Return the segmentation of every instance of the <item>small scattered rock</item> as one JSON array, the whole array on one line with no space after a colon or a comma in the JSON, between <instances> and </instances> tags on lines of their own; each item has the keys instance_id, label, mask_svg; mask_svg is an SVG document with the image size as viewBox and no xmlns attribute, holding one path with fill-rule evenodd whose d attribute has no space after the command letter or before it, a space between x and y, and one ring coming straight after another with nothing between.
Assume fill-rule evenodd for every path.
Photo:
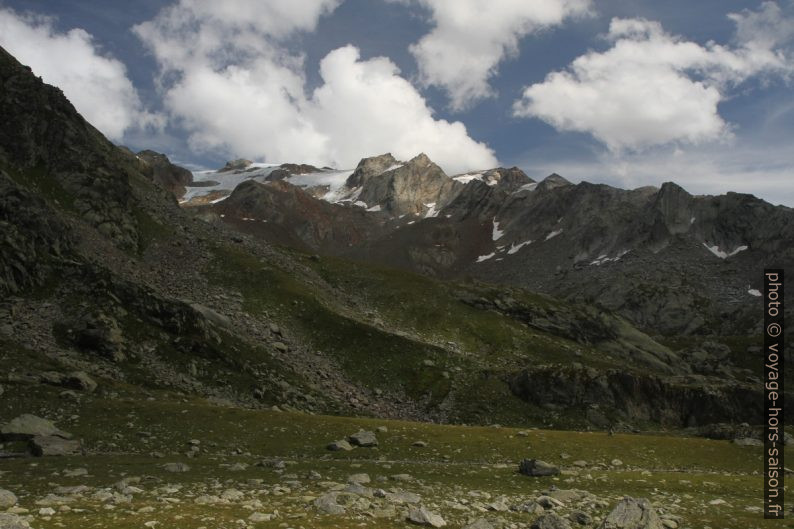
<instances>
[{"instance_id":1,"label":"small scattered rock","mask_svg":"<svg viewBox=\"0 0 794 529\"><path fill-rule=\"evenodd\" d=\"M327 449L331 451L349 451L353 450L353 446L346 440L339 440L331 443L327 445Z\"/></svg>"},{"instance_id":2,"label":"small scattered rock","mask_svg":"<svg viewBox=\"0 0 794 529\"><path fill-rule=\"evenodd\" d=\"M570 521L580 525L587 526L591 525L592 519L590 515L583 511L579 510L575 510L568 514L568 517Z\"/></svg>"},{"instance_id":3,"label":"small scattered rock","mask_svg":"<svg viewBox=\"0 0 794 529\"><path fill-rule=\"evenodd\" d=\"M732 441L735 445L743 446L762 447L764 442L759 439L749 438L737 438Z\"/></svg>"},{"instance_id":4,"label":"small scattered rock","mask_svg":"<svg viewBox=\"0 0 794 529\"><path fill-rule=\"evenodd\" d=\"M167 463L162 466L163 469L169 472L177 473L181 473L188 472L190 469L189 465L181 462L170 462L172 463Z\"/></svg>"},{"instance_id":5,"label":"small scattered rock","mask_svg":"<svg viewBox=\"0 0 794 529\"><path fill-rule=\"evenodd\" d=\"M495 529L493 525L490 522L483 518L480 518L464 526L462 529Z\"/></svg>"},{"instance_id":6,"label":"small scattered rock","mask_svg":"<svg viewBox=\"0 0 794 529\"><path fill-rule=\"evenodd\" d=\"M83 371L76 371L64 376L62 380L62 385L69 388L87 392L88 393L94 392L97 387L97 383Z\"/></svg>"},{"instance_id":7,"label":"small scattered rock","mask_svg":"<svg viewBox=\"0 0 794 529\"><path fill-rule=\"evenodd\" d=\"M567 520L554 513L545 513L538 518L530 525L531 529L571 529L571 527Z\"/></svg>"},{"instance_id":8,"label":"small scattered rock","mask_svg":"<svg viewBox=\"0 0 794 529\"><path fill-rule=\"evenodd\" d=\"M259 512L253 512L248 518L249 521L255 523L268 522L273 519L273 514L267 514Z\"/></svg>"}]
</instances>

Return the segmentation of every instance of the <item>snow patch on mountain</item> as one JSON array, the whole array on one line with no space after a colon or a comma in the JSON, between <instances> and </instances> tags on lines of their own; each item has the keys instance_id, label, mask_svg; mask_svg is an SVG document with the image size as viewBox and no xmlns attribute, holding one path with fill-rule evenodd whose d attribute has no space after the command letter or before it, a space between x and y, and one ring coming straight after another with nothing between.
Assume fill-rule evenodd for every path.
<instances>
[{"instance_id":1,"label":"snow patch on mountain","mask_svg":"<svg viewBox=\"0 0 794 529\"><path fill-rule=\"evenodd\" d=\"M430 218L437 217L439 213L439 212L436 208L436 203L435 202L431 203L424 204L428 209L428 210L425 215L425 218Z\"/></svg>"},{"instance_id":2,"label":"snow patch on mountain","mask_svg":"<svg viewBox=\"0 0 794 529\"><path fill-rule=\"evenodd\" d=\"M504 235L504 231L499 229L499 224L494 217L493 221L492 240L495 241L499 239Z\"/></svg>"},{"instance_id":3,"label":"snow patch on mountain","mask_svg":"<svg viewBox=\"0 0 794 529\"><path fill-rule=\"evenodd\" d=\"M475 172L454 176L451 178L456 181L465 184L467 184L475 180L483 181L483 175L484 171L479 172Z\"/></svg>"},{"instance_id":4,"label":"snow patch on mountain","mask_svg":"<svg viewBox=\"0 0 794 529\"><path fill-rule=\"evenodd\" d=\"M313 173L291 175L284 180L292 184L304 188L323 186L328 186L329 190L323 197L323 199L332 202L337 201L343 197L345 189L345 183L349 176L354 172L351 170L343 171L324 171Z\"/></svg>"},{"instance_id":5,"label":"snow patch on mountain","mask_svg":"<svg viewBox=\"0 0 794 529\"><path fill-rule=\"evenodd\" d=\"M716 245L710 245L704 241L702 245L712 253L712 254L721 259L725 259L733 256L739 253L748 249L748 245L741 245L737 247L731 252L727 252L722 250Z\"/></svg>"},{"instance_id":6,"label":"snow patch on mountain","mask_svg":"<svg viewBox=\"0 0 794 529\"><path fill-rule=\"evenodd\" d=\"M563 229L558 229L560 230L555 230L549 233L545 238L545 240L549 240L559 235L563 232Z\"/></svg>"},{"instance_id":7,"label":"snow patch on mountain","mask_svg":"<svg viewBox=\"0 0 794 529\"><path fill-rule=\"evenodd\" d=\"M283 164L252 163L243 170L231 171L221 171L209 170L193 172L194 185L188 186L182 202L188 202L193 199L214 193L224 193L228 196L238 185L248 180L252 180L262 183L267 182L267 178ZM351 189L346 188L345 184L348 178L353 172L352 170L332 170L328 169L306 174L291 174L283 180L300 188L327 187L329 191L321 198L329 202L356 201L361 188ZM222 201L226 196L212 201L216 203Z\"/></svg>"},{"instance_id":8,"label":"snow patch on mountain","mask_svg":"<svg viewBox=\"0 0 794 529\"><path fill-rule=\"evenodd\" d=\"M463 184L467 184L473 181L480 181L484 182L489 186L495 186L500 182L499 175L489 171L477 171L469 173L453 176L452 179ZM489 173L488 178L486 178L486 173Z\"/></svg>"},{"instance_id":9,"label":"snow patch on mountain","mask_svg":"<svg viewBox=\"0 0 794 529\"><path fill-rule=\"evenodd\" d=\"M479 256L476 261L478 263L480 263L490 259L494 257L495 256L495 252L485 255L481 256Z\"/></svg>"},{"instance_id":10,"label":"snow patch on mountain","mask_svg":"<svg viewBox=\"0 0 794 529\"><path fill-rule=\"evenodd\" d=\"M750 289L746 292L752 296L757 297L761 297L762 295L762 294L759 290L755 289Z\"/></svg>"},{"instance_id":11,"label":"snow patch on mountain","mask_svg":"<svg viewBox=\"0 0 794 529\"><path fill-rule=\"evenodd\" d=\"M532 243L533 242L532 240L528 240L518 244L512 243L510 248L507 253L509 254L507 255L512 255L518 252L523 247Z\"/></svg>"},{"instance_id":12,"label":"snow patch on mountain","mask_svg":"<svg viewBox=\"0 0 794 529\"><path fill-rule=\"evenodd\" d=\"M523 191L534 191L537 187L539 183L537 182L533 182L520 186L515 192L517 193Z\"/></svg>"},{"instance_id":13,"label":"snow patch on mountain","mask_svg":"<svg viewBox=\"0 0 794 529\"><path fill-rule=\"evenodd\" d=\"M603 254L599 256L589 264L592 265L599 266L606 263L619 261L622 257L628 253L628 250L624 250L618 254L614 257L608 257L608 254Z\"/></svg>"}]
</instances>

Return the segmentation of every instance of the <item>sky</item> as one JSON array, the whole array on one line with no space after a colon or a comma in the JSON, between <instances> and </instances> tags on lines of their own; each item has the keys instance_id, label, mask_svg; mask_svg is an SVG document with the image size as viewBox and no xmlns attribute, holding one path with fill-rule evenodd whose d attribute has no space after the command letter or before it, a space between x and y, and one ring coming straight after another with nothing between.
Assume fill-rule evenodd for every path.
<instances>
[{"instance_id":1,"label":"sky","mask_svg":"<svg viewBox=\"0 0 794 529\"><path fill-rule=\"evenodd\" d=\"M269 163L296 162L352 169L361 158L389 152L404 161L424 151L450 174L515 164L537 180L555 171L574 182L585 180L629 189L673 180L695 194L750 193L776 204L794 206L794 0L752 2L732 0L367 0L195 0L112 2L103 0L0 0L0 44L47 82L59 86L84 117L117 144L163 152L175 162L194 169L218 167L238 156Z\"/></svg>"}]
</instances>

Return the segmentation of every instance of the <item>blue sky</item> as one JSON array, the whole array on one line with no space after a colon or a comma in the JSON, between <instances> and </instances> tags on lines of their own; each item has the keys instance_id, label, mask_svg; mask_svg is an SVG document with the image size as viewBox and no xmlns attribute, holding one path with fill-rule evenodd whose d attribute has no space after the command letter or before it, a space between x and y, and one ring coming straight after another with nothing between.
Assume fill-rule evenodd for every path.
<instances>
[{"instance_id":1,"label":"blue sky","mask_svg":"<svg viewBox=\"0 0 794 529\"><path fill-rule=\"evenodd\" d=\"M452 174L494 165L517 165L537 179L555 171L574 181L586 180L631 188L674 180L694 193L747 192L779 204L794 205L794 91L794 3L788 0L774 2L579 0L319 0L139 1L132 3L98 1L0 0L0 44L49 82L60 86L80 111L116 143L162 151L183 164L211 168L237 156L272 162L302 162L351 167L359 158L389 151L404 159L424 151Z\"/></svg>"}]
</instances>

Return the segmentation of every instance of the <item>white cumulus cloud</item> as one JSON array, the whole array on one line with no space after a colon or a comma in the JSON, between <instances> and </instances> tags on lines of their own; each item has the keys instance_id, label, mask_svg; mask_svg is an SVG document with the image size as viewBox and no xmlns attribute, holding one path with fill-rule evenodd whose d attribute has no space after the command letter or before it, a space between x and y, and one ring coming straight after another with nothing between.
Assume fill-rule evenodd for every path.
<instances>
[{"instance_id":1,"label":"white cumulus cloud","mask_svg":"<svg viewBox=\"0 0 794 529\"><path fill-rule=\"evenodd\" d=\"M0 45L48 83L59 87L79 112L93 125L110 138L116 141L121 140L127 130L135 127L160 126L160 119L144 110L136 90L127 76L126 68L120 61L104 54L95 44L91 35L82 29L76 28L64 33L56 31L50 18L18 13L8 8L0 8Z\"/></svg>"},{"instance_id":2,"label":"white cumulus cloud","mask_svg":"<svg viewBox=\"0 0 794 529\"><path fill-rule=\"evenodd\" d=\"M362 59L357 48L349 45L332 51L320 62L321 85L310 93L306 87L304 57L289 50L285 42L304 31L311 31L322 16L331 12L339 2L335 0L284 0L266 3L244 0L216 3L197 0L184 0L162 11L155 19L135 27L135 31L159 62L162 71L160 81L165 108L173 122L187 130L191 147L198 151L276 162L297 161L341 167L353 167L362 157L389 151L403 159L425 152L449 172L494 166L497 162L490 148L470 138L463 123L436 119L420 93L401 76L397 66L385 57Z\"/></svg>"},{"instance_id":3,"label":"white cumulus cloud","mask_svg":"<svg viewBox=\"0 0 794 529\"><path fill-rule=\"evenodd\" d=\"M764 2L757 10L729 15L737 24L736 44L732 47L711 42L702 45L668 33L656 22L640 19L612 19L607 37L613 45L604 52L592 51L575 59L567 70L550 73L543 82L529 86L514 106L515 116L539 118L560 130L589 133L614 151L639 149L676 142L697 144L730 136L731 128L719 114L718 104L729 96L731 88L755 76L790 76L793 64L787 51L781 45L791 40L792 19L783 18L775 2Z\"/></svg>"},{"instance_id":4,"label":"white cumulus cloud","mask_svg":"<svg viewBox=\"0 0 794 529\"><path fill-rule=\"evenodd\" d=\"M517 53L519 40L526 35L562 24L567 18L586 14L590 8L590 0L416 0L430 10L434 28L410 48L417 61L422 84L442 87L449 95L452 109L463 110L478 100L492 95L493 90L488 81L495 75L502 60Z\"/></svg>"}]
</instances>

